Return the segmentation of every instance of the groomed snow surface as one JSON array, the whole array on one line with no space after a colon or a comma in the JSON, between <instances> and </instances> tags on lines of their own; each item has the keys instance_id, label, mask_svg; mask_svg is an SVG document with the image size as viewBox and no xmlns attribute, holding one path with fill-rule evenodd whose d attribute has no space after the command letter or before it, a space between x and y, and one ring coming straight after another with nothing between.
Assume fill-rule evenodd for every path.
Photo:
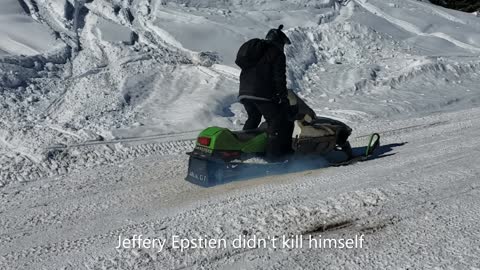
<instances>
[{"instance_id":1,"label":"groomed snow surface","mask_svg":"<svg viewBox=\"0 0 480 270\"><path fill-rule=\"evenodd\" d=\"M265 1L255 0L124 0L71 1L67 0L3 1L0 20L0 269L480 269L480 226L477 219L480 208L480 145L477 138L480 130L480 17L435 6L425 1L389 0L316 1L312 0ZM360 147L370 132L380 132L383 144L376 159L349 166L305 171L236 182L207 189L185 182L188 152L198 131L213 124L239 130L247 115L236 100L239 70L233 62L240 43L254 37L263 37L269 29L283 23L293 44L287 48L289 86L320 115L337 118L353 126L352 143ZM240 235L247 239L302 235L303 248L211 248L179 250L168 246L164 250L118 247L118 240L136 237L171 240L174 235L184 238L232 239ZM364 235L362 249L308 249L309 238L351 238Z\"/></svg>"}]
</instances>

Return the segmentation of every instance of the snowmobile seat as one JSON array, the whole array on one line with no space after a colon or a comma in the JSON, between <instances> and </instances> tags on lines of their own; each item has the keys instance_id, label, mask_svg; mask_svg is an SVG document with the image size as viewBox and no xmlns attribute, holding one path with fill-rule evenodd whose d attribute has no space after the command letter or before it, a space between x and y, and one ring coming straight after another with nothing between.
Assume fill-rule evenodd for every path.
<instances>
[{"instance_id":1,"label":"snowmobile seat","mask_svg":"<svg viewBox=\"0 0 480 270\"><path fill-rule=\"evenodd\" d=\"M231 133L235 136L236 140L237 139L241 142L246 142L252 139L265 132L267 131L259 128L258 129L242 131L236 131Z\"/></svg>"},{"instance_id":2,"label":"snowmobile seat","mask_svg":"<svg viewBox=\"0 0 480 270\"><path fill-rule=\"evenodd\" d=\"M236 132L232 132L237 140L241 142L246 142L254 138L263 132L242 131L238 131Z\"/></svg>"},{"instance_id":3,"label":"snowmobile seat","mask_svg":"<svg viewBox=\"0 0 480 270\"><path fill-rule=\"evenodd\" d=\"M263 133L267 132L267 123L265 122L263 122L257 129L249 130L235 131L231 133L235 136L236 140L237 139L241 142L246 142L250 140Z\"/></svg>"},{"instance_id":4,"label":"snowmobile seat","mask_svg":"<svg viewBox=\"0 0 480 270\"><path fill-rule=\"evenodd\" d=\"M343 127L347 128L349 126L346 126L343 122L333 119L325 117L315 117L312 122L311 125L315 127L316 126L330 125Z\"/></svg>"},{"instance_id":5,"label":"snowmobile seat","mask_svg":"<svg viewBox=\"0 0 480 270\"><path fill-rule=\"evenodd\" d=\"M334 119L323 117L316 117L313 121L311 125L314 127L318 128L326 125L327 126L333 126L337 135L337 144L343 145L347 142L348 138L351 134L352 130L349 126L342 122Z\"/></svg>"}]
</instances>

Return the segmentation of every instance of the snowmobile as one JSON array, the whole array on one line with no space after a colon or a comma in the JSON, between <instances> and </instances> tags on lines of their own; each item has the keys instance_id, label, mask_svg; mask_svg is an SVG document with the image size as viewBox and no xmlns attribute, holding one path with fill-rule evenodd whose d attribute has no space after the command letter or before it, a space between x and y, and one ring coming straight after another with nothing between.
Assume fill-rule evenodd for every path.
<instances>
[{"instance_id":1,"label":"snowmobile","mask_svg":"<svg viewBox=\"0 0 480 270\"><path fill-rule=\"evenodd\" d=\"M315 169L318 163L310 162L321 157L321 162L317 167L323 167L331 165L345 165L369 158L379 145L381 137L377 134L372 134L365 153L361 155L354 155L348 139L352 132L351 128L343 122L329 118L316 116L314 111L290 89L288 99L289 97L290 109L296 113L292 118L294 126L292 134L292 148L294 154L283 162L263 162L253 163L248 161L265 156L265 151L268 140L268 136L266 123L262 123L258 129L243 131L232 131L226 128L218 127L209 127L199 133L194 150L188 153L189 157L188 171L186 180L197 185L208 187L237 180L285 172L292 172L291 168ZM302 163L310 165L298 167ZM295 167L289 166L295 163Z\"/></svg>"}]
</instances>

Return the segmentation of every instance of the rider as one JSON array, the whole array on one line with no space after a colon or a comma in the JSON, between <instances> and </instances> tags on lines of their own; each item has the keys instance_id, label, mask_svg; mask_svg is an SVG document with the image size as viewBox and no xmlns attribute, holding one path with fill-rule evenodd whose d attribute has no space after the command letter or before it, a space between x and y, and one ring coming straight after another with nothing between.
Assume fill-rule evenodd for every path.
<instances>
[{"instance_id":1,"label":"rider","mask_svg":"<svg viewBox=\"0 0 480 270\"><path fill-rule=\"evenodd\" d=\"M291 43L289 39L282 30L284 25L280 25L277 29L271 29L267 34L265 39L253 39L245 43L240 49L237 55L236 63L242 70L240 76L239 101L243 104L248 115L248 118L243 128L245 130L257 129L263 115L268 125L268 131L269 138L266 151L267 157L275 159L283 156L291 152L291 135L293 128L293 123L289 121L287 107L289 106L286 76L286 57L284 51L284 46Z\"/></svg>"}]
</instances>

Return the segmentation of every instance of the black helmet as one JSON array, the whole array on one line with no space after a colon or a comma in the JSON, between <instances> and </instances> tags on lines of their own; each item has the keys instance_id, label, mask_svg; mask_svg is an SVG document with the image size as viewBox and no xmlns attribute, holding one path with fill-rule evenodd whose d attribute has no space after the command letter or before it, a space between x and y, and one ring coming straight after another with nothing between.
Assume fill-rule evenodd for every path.
<instances>
[{"instance_id":1,"label":"black helmet","mask_svg":"<svg viewBox=\"0 0 480 270\"><path fill-rule=\"evenodd\" d=\"M277 28L279 29L273 29L269 30L269 31L264 39L272 41L274 43L282 46L286 44L291 44L291 42L287 36L281 30L283 29L283 25L281 25Z\"/></svg>"}]
</instances>

